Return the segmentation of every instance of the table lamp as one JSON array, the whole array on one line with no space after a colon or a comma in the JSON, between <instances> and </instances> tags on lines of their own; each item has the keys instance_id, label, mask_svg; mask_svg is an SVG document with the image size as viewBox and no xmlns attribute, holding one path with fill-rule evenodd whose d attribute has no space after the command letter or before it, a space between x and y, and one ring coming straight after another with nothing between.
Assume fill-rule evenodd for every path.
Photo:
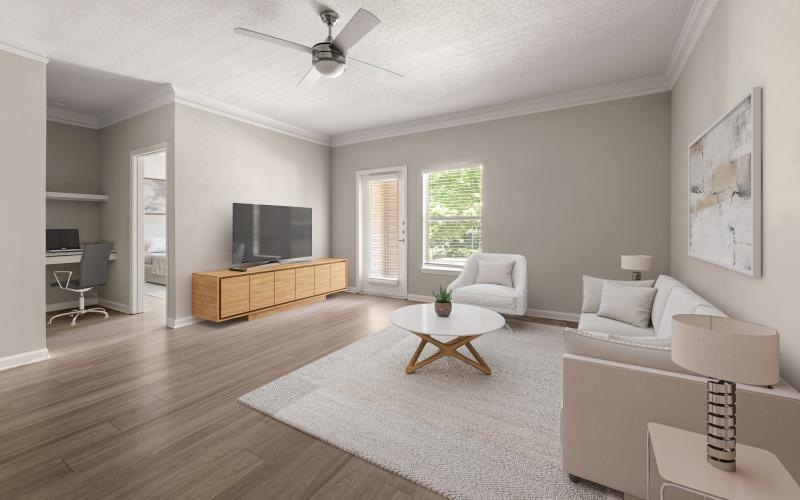
<instances>
[{"instance_id":1,"label":"table lamp","mask_svg":"<svg viewBox=\"0 0 800 500\"><path fill-rule=\"evenodd\" d=\"M652 256L648 255L621 255L621 268L625 270L632 270L632 280L641 280L641 271L650 271L652 268Z\"/></svg>"},{"instance_id":2,"label":"table lamp","mask_svg":"<svg viewBox=\"0 0 800 500\"><path fill-rule=\"evenodd\" d=\"M680 314L672 317L672 361L680 366L709 378L707 385L707 462L716 468L731 472L736 470L736 383L765 386L779 383L779 335L776 330L760 325L725 317L689 314Z\"/></svg>"}]
</instances>

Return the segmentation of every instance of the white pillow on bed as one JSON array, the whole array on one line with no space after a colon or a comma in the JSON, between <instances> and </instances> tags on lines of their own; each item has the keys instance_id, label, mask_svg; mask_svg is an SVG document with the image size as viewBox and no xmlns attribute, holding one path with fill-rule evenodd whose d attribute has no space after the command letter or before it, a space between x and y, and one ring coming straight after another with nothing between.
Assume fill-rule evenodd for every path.
<instances>
[{"instance_id":1,"label":"white pillow on bed","mask_svg":"<svg viewBox=\"0 0 800 500\"><path fill-rule=\"evenodd\" d=\"M166 238L164 237L149 237L145 238L144 249L146 253L164 253L167 251Z\"/></svg>"}]
</instances>

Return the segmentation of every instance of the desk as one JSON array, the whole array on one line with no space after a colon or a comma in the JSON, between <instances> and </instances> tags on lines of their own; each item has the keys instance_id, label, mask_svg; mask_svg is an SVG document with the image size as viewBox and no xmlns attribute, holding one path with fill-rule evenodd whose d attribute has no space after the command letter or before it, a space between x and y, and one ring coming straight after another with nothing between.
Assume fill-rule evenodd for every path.
<instances>
[{"instance_id":1,"label":"desk","mask_svg":"<svg viewBox=\"0 0 800 500\"><path fill-rule=\"evenodd\" d=\"M77 250L73 252L46 252L45 257L45 265L65 264L74 263L80 263L83 254L83 250ZM109 257L109 261L115 261L117 258L117 253L114 249Z\"/></svg>"},{"instance_id":2,"label":"desk","mask_svg":"<svg viewBox=\"0 0 800 500\"><path fill-rule=\"evenodd\" d=\"M746 500L763 498L775 500L800 498L800 488L776 456L769 451L737 443L737 470L733 472L725 472L712 466L706 462L706 436L696 433L656 423L648 423L647 438L647 495L650 496L651 480L650 448L655 459L658 474L664 481L660 489L660 498L664 499L664 492L668 487L697 494L711 499Z\"/></svg>"}]
</instances>

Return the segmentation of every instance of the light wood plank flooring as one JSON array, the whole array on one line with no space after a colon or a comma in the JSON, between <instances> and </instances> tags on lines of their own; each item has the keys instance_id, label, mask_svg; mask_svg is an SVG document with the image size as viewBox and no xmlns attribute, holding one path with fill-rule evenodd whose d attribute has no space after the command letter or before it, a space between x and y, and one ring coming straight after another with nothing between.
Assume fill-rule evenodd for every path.
<instances>
[{"instance_id":1,"label":"light wood plank flooring","mask_svg":"<svg viewBox=\"0 0 800 500\"><path fill-rule=\"evenodd\" d=\"M114 314L111 319L84 317L73 330L65 319L46 331L52 360L0 373L0 498L353 498L441 498L426 489L238 404L238 396L389 325L389 312L405 302L397 300L340 293L326 301L251 322L239 321L221 325L203 323L175 330L165 329L163 301L147 296L147 313L134 316Z\"/></svg>"}]
</instances>

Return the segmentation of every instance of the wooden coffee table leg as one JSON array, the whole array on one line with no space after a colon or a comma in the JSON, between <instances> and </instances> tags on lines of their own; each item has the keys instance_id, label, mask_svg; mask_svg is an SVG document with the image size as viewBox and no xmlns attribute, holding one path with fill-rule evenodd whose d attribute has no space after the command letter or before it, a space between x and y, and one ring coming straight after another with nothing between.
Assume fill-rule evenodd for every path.
<instances>
[{"instance_id":1,"label":"wooden coffee table leg","mask_svg":"<svg viewBox=\"0 0 800 500\"><path fill-rule=\"evenodd\" d=\"M454 357L467 364L474 367L487 375L491 375L491 369L486 363L471 343L471 341L478 337L470 336L458 337L451 341L446 343L441 342L428 335L415 333L421 340L406 369L406 373L411 374L420 368L425 366L443 357L447 356ZM426 343L430 343L439 348L438 352L419 362L417 361L423 350ZM470 359L459 352L458 349L465 345L476 360Z\"/></svg>"},{"instance_id":2,"label":"wooden coffee table leg","mask_svg":"<svg viewBox=\"0 0 800 500\"><path fill-rule=\"evenodd\" d=\"M423 350L425 345L427 344L427 341L421 338L418 346L415 352L407 366L406 371L409 374L414 373L418 367L414 366Z\"/></svg>"},{"instance_id":3,"label":"wooden coffee table leg","mask_svg":"<svg viewBox=\"0 0 800 500\"><path fill-rule=\"evenodd\" d=\"M472 342L467 342L466 346L473 356L479 365L477 368L483 371L487 374L491 374L491 369L485 361L471 343Z\"/></svg>"}]
</instances>

